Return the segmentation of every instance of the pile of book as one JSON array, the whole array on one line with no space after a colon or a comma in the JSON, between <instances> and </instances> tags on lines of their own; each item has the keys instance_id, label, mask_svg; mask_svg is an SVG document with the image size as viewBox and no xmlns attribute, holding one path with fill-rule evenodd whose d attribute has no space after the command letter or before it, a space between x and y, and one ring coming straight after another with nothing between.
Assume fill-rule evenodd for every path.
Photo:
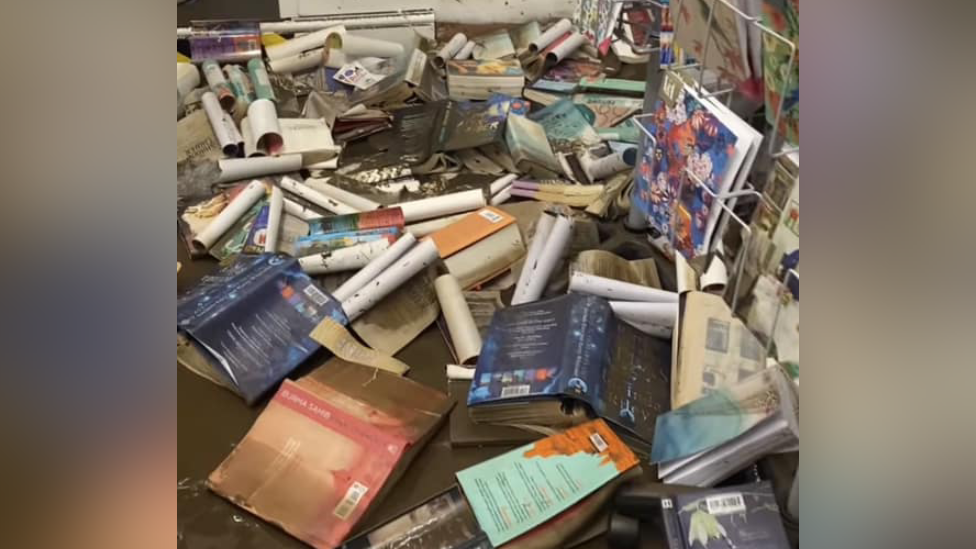
<instances>
[{"instance_id":1,"label":"pile of book","mask_svg":"<svg viewBox=\"0 0 976 549\"><path fill-rule=\"evenodd\" d=\"M177 68L177 221L183 257L207 271L177 298L177 363L240 398L240 406L263 407L247 433L205 481L211 491L315 548L565 548L607 533L632 540L634 517L653 517L659 538L678 548L718 540L742 548L787 547L779 515L786 502L750 471L762 460L799 451L798 150L798 109L779 49L755 40L752 22L734 20L747 3L721 0L711 10L687 9L688 24L673 37L669 14L630 6L626 30L619 26L624 4L580 0L574 18L436 38L433 10L330 16L272 23L200 21L182 33ZM372 514L432 439L439 437L436 448L495 448L491 458L464 468L392 516ZM604 60L610 49L629 58L660 41L666 69L653 111L643 114L647 83L623 78ZM763 84L781 84L781 122L733 110L707 86L732 79L739 94ZM437 325L451 364L416 363L400 352ZM778 147L762 204L751 219L734 199L760 183L771 140ZM701 59L693 44L710 33L725 57ZM623 218L649 229L644 234L619 232ZM683 54L701 64L696 72L674 66ZM636 25L662 21L660 34Z\"/></svg>"}]
</instances>

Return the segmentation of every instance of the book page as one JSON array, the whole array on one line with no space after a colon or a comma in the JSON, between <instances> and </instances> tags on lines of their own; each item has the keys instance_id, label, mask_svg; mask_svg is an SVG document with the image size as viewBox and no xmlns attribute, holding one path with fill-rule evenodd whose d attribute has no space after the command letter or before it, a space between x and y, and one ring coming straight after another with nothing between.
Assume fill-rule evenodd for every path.
<instances>
[{"instance_id":1,"label":"book page","mask_svg":"<svg viewBox=\"0 0 976 549\"><path fill-rule=\"evenodd\" d=\"M572 268L577 271L633 284L637 284L654 288L661 288L660 279L654 258L628 261L610 252L599 250L588 250L580 253L573 264Z\"/></svg>"},{"instance_id":2,"label":"book page","mask_svg":"<svg viewBox=\"0 0 976 549\"><path fill-rule=\"evenodd\" d=\"M370 346L379 351L389 355L396 354L415 339L435 321L440 311L430 271L426 269L413 276L398 288L356 319L352 325L353 330Z\"/></svg>"},{"instance_id":3,"label":"book page","mask_svg":"<svg viewBox=\"0 0 976 549\"><path fill-rule=\"evenodd\" d=\"M322 345L336 356L347 361L384 370L399 375L405 374L409 369L407 365L394 358L361 345L346 328L331 318L326 318L310 333L311 338Z\"/></svg>"}]
</instances>

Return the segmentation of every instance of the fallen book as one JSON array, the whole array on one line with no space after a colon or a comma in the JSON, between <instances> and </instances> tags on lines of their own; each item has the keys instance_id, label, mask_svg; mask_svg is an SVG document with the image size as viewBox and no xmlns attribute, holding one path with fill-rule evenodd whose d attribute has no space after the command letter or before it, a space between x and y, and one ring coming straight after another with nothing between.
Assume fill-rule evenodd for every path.
<instances>
[{"instance_id":1,"label":"fallen book","mask_svg":"<svg viewBox=\"0 0 976 549\"><path fill-rule=\"evenodd\" d=\"M241 442L208 479L208 487L237 505L278 526L314 548L331 549L339 546L374 502L380 501L434 432L449 410L451 403L443 394L400 376L335 359L296 382L286 381Z\"/></svg>"},{"instance_id":2,"label":"fallen book","mask_svg":"<svg viewBox=\"0 0 976 549\"><path fill-rule=\"evenodd\" d=\"M237 262L213 275L204 278L197 287L177 300L178 361L192 371L237 393L251 405L320 347L308 336L313 328L327 316L345 325L346 321L340 304L320 289L299 267L297 260L283 255L266 254L258 256L242 256Z\"/></svg>"},{"instance_id":3,"label":"fallen book","mask_svg":"<svg viewBox=\"0 0 976 549\"><path fill-rule=\"evenodd\" d=\"M556 434L458 472L457 479L482 529L493 546L497 547L516 539L563 513L601 488L638 466L638 459L602 420L595 420Z\"/></svg>"},{"instance_id":4,"label":"fallen book","mask_svg":"<svg viewBox=\"0 0 976 549\"><path fill-rule=\"evenodd\" d=\"M556 426L564 426L581 420L579 410L588 408L612 424L642 453L648 453L658 415L670 409L669 389L670 343L648 336L617 320L608 302L598 297L569 294L554 299L515 306L496 312L478 361L468 400L470 415L475 422Z\"/></svg>"},{"instance_id":5,"label":"fallen book","mask_svg":"<svg viewBox=\"0 0 976 549\"><path fill-rule=\"evenodd\" d=\"M505 60L453 60L447 62L447 81L450 97L457 100L466 99L486 100L493 93L501 93L514 96L521 95L525 82L525 76L518 60L514 59Z\"/></svg>"}]
</instances>

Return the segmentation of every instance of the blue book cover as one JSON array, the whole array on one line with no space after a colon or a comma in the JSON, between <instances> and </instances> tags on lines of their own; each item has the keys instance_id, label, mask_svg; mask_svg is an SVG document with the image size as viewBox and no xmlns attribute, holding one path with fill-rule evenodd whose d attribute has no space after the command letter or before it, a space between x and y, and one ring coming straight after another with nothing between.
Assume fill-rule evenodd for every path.
<instances>
[{"instance_id":1,"label":"blue book cover","mask_svg":"<svg viewBox=\"0 0 976 549\"><path fill-rule=\"evenodd\" d=\"M652 440L657 415L670 410L670 342L652 337L616 320L608 302L602 298L579 294L569 294L553 299L511 307L495 312L478 361L467 404L472 407L549 398L576 399L589 405L596 414L647 444Z\"/></svg>"},{"instance_id":2,"label":"blue book cover","mask_svg":"<svg viewBox=\"0 0 976 549\"><path fill-rule=\"evenodd\" d=\"M786 549L790 547L770 482L761 483L681 494L662 500L662 510L669 547L701 547L705 549Z\"/></svg>"},{"instance_id":3,"label":"blue book cover","mask_svg":"<svg viewBox=\"0 0 976 549\"><path fill-rule=\"evenodd\" d=\"M186 335L212 364L238 391L248 404L253 403L320 347L309 335L315 326L328 316L343 324L347 321L338 302L320 289L300 268L296 259L281 254L265 254L258 256L242 256L237 262L213 275L204 278L198 286L177 301L177 329Z\"/></svg>"}]
</instances>

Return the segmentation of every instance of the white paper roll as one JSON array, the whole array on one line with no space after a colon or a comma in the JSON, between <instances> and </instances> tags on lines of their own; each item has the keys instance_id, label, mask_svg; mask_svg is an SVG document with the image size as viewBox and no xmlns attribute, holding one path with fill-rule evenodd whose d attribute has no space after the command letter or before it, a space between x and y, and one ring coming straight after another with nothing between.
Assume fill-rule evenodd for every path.
<instances>
[{"instance_id":1,"label":"white paper roll","mask_svg":"<svg viewBox=\"0 0 976 549\"><path fill-rule=\"evenodd\" d=\"M346 300L403 256L417 241L413 235L407 233L402 236L382 254L374 259L351 278L344 283L332 294L339 303Z\"/></svg>"},{"instance_id":2,"label":"white paper roll","mask_svg":"<svg viewBox=\"0 0 976 549\"><path fill-rule=\"evenodd\" d=\"M242 133L234 122L233 118L229 113L225 112L223 114L223 125L225 126L226 130L230 136L231 140L237 144L237 151L243 150L245 145L245 141Z\"/></svg>"},{"instance_id":3,"label":"white paper roll","mask_svg":"<svg viewBox=\"0 0 976 549\"><path fill-rule=\"evenodd\" d=\"M502 191L495 195L491 198L490 205L495 206L501 205L510 200L512 196L511 192L513 187L510 185L502 190Z\"/></svg>"},{"instance_id":4,"label":"white paper roll","mask_svg":"<svg viewBox=\"0 0 976 549\"><path fill-rule=\"evenodd\" d=\"M295 56L307 51L323 48L331 37L338 37L340 43L330 45L336 48L341 47L345 32L344 26L333 26L295 38L286 42L265 48L266 54L269 60L274 61L289 57Z\"/></svg>"},{"instance_id":5,"label":"white paper roll","mask_svg":"<svg viewBox=\"0 0 976 549\"><path fill-rule=\"evenodd\" d=\"M637 152L637 148L629 148L629 149L600 158L594 160L587 156L581 157L581 163L589 178L593 181L604 179L620 172L625 171L634 167L636 160Z\"/></svg>"},{"instance_id":6,"label":"white paper roll","mask_svg":"<svg viewBox=\"0 0 976 549\"><path fill-rule=\"evenodd\" d=\"M246 179L299 171L302 167L302 155L285 155L278 157L262 157L242 159L226 159L218 161L221 173L218 183L234 182Z\"/></svg>"},{"instance_id":7,"label":"white paper roll","mask_svg":"<svg viewBox=\"0 0 976 549\"><path fill-rule=\"evenodd\" d=\"M463 364L470 364L480 353L482 342L478 329L458 281L452 274L446 274L437 278L434 284L436 292L458 360Z\"/></svg>"},{"instance_id":8,"label":"white paper roll","mask_svg":"<svg viewBox=\"0 0 976 549\"><path fill-rule=\"evenodd\" d=\"M289 177L283 177L280 184L283 189L333 213L338 214L343 214L358 213L358 210L325 195Z\"/></svg>"},{"instance_id":9,"label":"white paper roll","mask_svg":"<svg viewBox=\"0 0 976 549\"><path fill-rule=\"evenodd\" d=\"M296 55L269 61L269 66L272 71L279 74L289 74L297 72L302 72L322 65L325 49L321 48Z\"/></svg>"},{"instance_id":10,"label":"white paper roll","mask_svg":"<svg viewBox=\"0 0 976 549\"><path fill-rule=\"evenodd\" d=\"M513 305L529 301L523 297L527 288L531 271L529 266L536 263L546 244L546 241L556 221L555 217L543 211L536 223L534 234L526 256L525 261L516 286L512 301Z\"/></svg>"},{"instance_id":11,"label":"white paper roll","mask_svg":"<svg viewBox=\"0 0 976 549\"><path fill-rule=\"evenodd\" d=\"M289 214L305 221L310 221L324 217L324 216L290 199L284 198L283 202L284 204L284 211Z\"/></svg>"},{"instance_id":12,"label":"white paper roll","mask_svg":"<svg viewBox=\"0 0 976 549\"><path fill-rule=\"evenodd\" d=\"M688 291L693 291L698 290L698 277L696 271L688 264L683 255L679 254L675 254L676 277L678 293L682 294Z\"/></svg>"},{"instance_id":13,"label":"white paper roll","mask_svg":"<svg viewBox=\"0 0 976 549\"><path fill-rule=\"evenodd\" d=\"M402 208L406 223L462 212L479 209L487 205L483 192L478 189L467 191L393 205Z\"/></svg>"},{"instance_id":14,"label":"white paper roll","mask_svg":"<svg viewBox=\"0 0 976 549\"><path fill-rule=\"evenodd\" d=\"M719 291L724 289L728 282L728 272L724 261L721 256L716 255L712 260L706 272L701 276L700 281L701 286L704 291Z\"/></svg>"},{"instance_id":15,"label":"white paper roll","mask_svg":"<svg viewBox=\"0 0 976 549\"><path fill-rule=\"evenodd\" d=\"M588 274L576 271L571 274L569 287L570 291L590 294L611 300L634 301L661 303L678 303L678 293L643 286Z\"/></svg>"},{"instance_id":16,"label":"white paper roll","mask_svg":"<svg viewBox=\"0 0 976 549\"><path fill-rule=\"evenodd\" d=\"M663 303L622 301L609 301L610 305L617 317L636 323L651 324L673 329L678 315L678 302Z\"/></svg>"},{"instance_id":17,"label":"white paper roll","mask_svg":"<svg viewBox=\"0 0 976 549\"><path fill-rule=\"evenodd\" d=\"M278 186L272 186L269 204L269 213L266 232L265 252L270 253L277 253L278 240L281 222L283 215L283 192Z\"/></svg>"},{"instance_id":18,"label":"white paper roll","mask_svg":"<svg viewBox=\"0 0 976 549\"><path fill-rule=\"evenodd\" d=\"M327 179L320 179L310 178L305 181L306 185L322 193L323 194L362 212L369 211L373 211L380 208L381 204L329 184Z\"/></svg>"},{"instance_id":19,"label":"white paper roll","mask_svg":"<svg viewBox=\"0 0 976 549\"><path fill-rule=\"evenodd\" d=\"M234 157L238 155L238 143L225 122L225 113L220 104L216 96L213 92L208 91L203 94L201 98L201 102L215 136L225 156Z\"/></svg>"},{"instance_id":20,"label":"white paper roll","mask_svg":"<svg viewBox=\"0 0 976 549\"><path fill-rule=\"evenodd\" d=\"M217 97L222 108L227 111L232 111L236 104L236 99L228 83L222 70L216 61L209 60L202 63L202 69L206 80L210 89Z\"/></svg>"},{"instance_id":21,"label":"white paper roll","mask_svg":"<svg viewBox=\"0 0 976 549\"><path fill-rule=\"evenodd\" d=\"M454 58L456 60L466 60L470 58L473 52L476 45L474 41L469 40L457 53Z\"/></svg>"},{"instance_id":22,"label":"white paper roll","mask_svg":"<svg viewBox=\"0 0 976 549\"><path fill-rule=\"evenodd\" d=\"M411 225L407 225L404 229L418 239L433 233L454 223L467 216L467 213L462 213Z\"/></svg>"},{"instance_id":23,"label":"white paper roll","mask_svg":"<svg viewBox=\"0 0 976 549\"><path fill-rule=\"evenodd\" d=\"M343 308L350 322L354 320L389 294L415 275L439 259L438 249L432 240L424 240L410 250L395 263L342 303Z\"/></svg>"},{"instance_id":24,"label":"white paper roll","mask_svg":"<svg viewBox=\"0 0 976 549\"><path fill-rule=\"evenodd\" d=\"M466 36L461 33L457 33L437 54L434 58L433 61L436 67L440 69L444 68L447 60L453 59L456 54L464 47L468 40Z\"/></svg>"},{"instance_id":25,"label":"white paper roll","mask_svg":"<svg viewBox=\"0 0 976 549\"><path fill-rule=\"evenodd\" d=\"M546 63L551 66L557 64L571 55L584 44L588 41L581 33L573 33L546 55Z\"/></svg>"},{"instance_id":26,"label":"white paper roll","mask_svg":"<svg viewBox=\"0 0 976 549\"><path fill-rule=\"evenodd\" d=\"M306 274L317 275L361 269L383 253L391 246L386 238L364 243L324 253L306 256L299 259L299 263L302 269Z\"/></svg>"},{"instance_id":27,"label":"white paper roll","mask_svg":"<svg viewBox=\"0 0 976 549\"><path fill-rule=\"evenodd\" d=\"M260 199L266 194L266 187L262 181L254 180L239 193L209 225L194 238L193 245L198 251L203 252L209 250L218 239L233 225Z\"/></svg>"},{"instance_id":28,"label":"white paper roll","mask_svg":"<svg viewBox=\"0 0 976 549\"><path fill-rule=\"evenodd\" d=\"M267 99L260 99L251 103L247 110L250 129L253 140L257 148L272 156L278 156L281 152L284 143L281 129L278 119L275 103Z\"/></svg>"},{"instance_id":29,"label":"white paper roll","mask_svg":"<svg viewBox=\"0 0 976 549\"><path fill-rule=\"evenodd\" d=\"M402 45L398 43L355 35L347 34L342 39L341 51L348 57L353 57L358 58L365 57L396 58L404 55L404 49Z\"/></svg>"},{"instance_id":30,"label":"white paper roll","mask_svg":"<svg viewBox=\"0 0 976 549\"><path fill-rule=\"evenodd\" d=\"M185 96L200 85L201 81L201 76L197 67L190 63L181 63L177 62L177 70L176 75L178 95Z\"/></svg>"},{"instance_id":31,"label":"white paper roll","mask_svg":"<svg viewBox=\"0 0 976 549\"><path fill-rule=\"evenodd\" d=\"M448 380L473 380L476 368L467 367L459 365L448 364L446 368L446 372Z\"/></svg>"},{"instance_id":32,"label":"white paper roll","mask_svg":"<svg viewBox=\"0 0 976 549\"><path fill-rule=\"evenodd\" d=\"M643 323L628 319L621 318L621 321L642 332L651 336L666 339L672 338L674 330L668 327L650 323Z\"/></svg>"},{"instance_id":33,"label":"white paper roll","mask_svg":"<svg viewBox=\"0 0 976 549\"><path fill-rule=\"evenodd\" d=\"M569 19L562 19L556 23L530 43L528 49L530 53L535 54L544 49L557 39L564 35L572 29L572 24Z\"/></svg>"},{"instance_id":34,"label":"white paper roll","mask_svg":"<svg viewBox=\"0 0 976 549\"><path fill-rule=\"evenodd\" d=\"M518 174L509 174L495 180L495 181L491 183L489 188L491 196L494 196L508 187L518 178Z\"/></svg>"},{"instance_id":35,"label":"white paper roll","mask_svg":"<svg viewBox=\"0 0 976 549\"><path fill-rule=\"evenodd\" d=\"M541 297L552 274L556 267L572 236L573 220L566 216L558 216L546 240L545 244L536 261L532 262L526 262L523 271L529 271L523 291L518 295L519 301L512 300L512 305L536 301Z\"/></svg>"}]
</instances>

